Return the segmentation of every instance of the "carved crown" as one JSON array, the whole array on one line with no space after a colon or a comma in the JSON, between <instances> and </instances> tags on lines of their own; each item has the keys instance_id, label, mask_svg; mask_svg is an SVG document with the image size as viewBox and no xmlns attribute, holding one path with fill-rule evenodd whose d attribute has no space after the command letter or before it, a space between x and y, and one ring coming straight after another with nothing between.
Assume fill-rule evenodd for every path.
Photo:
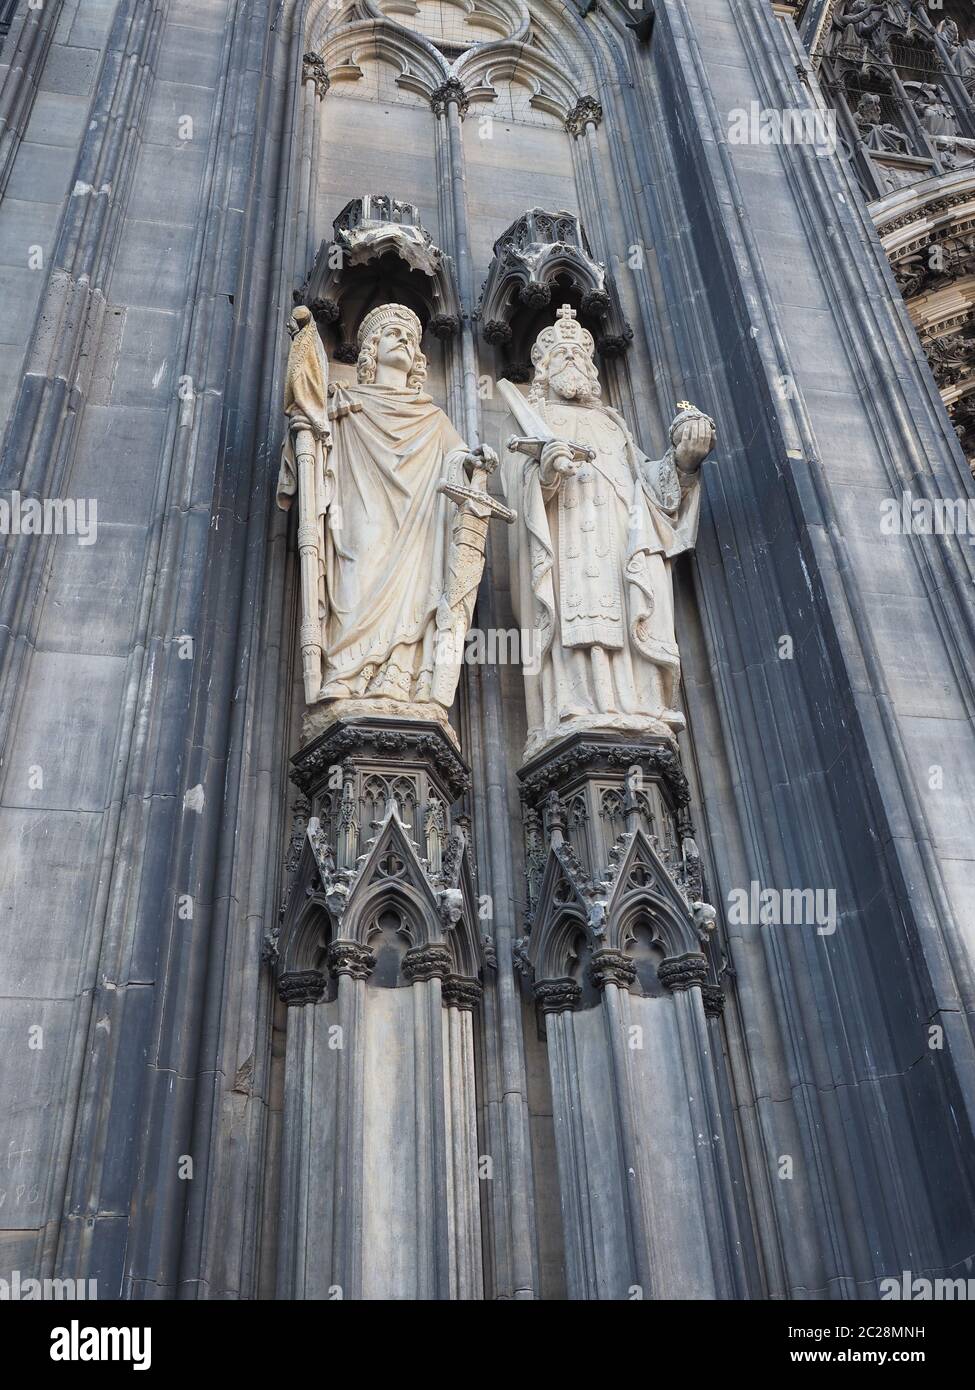
<instances>
[{"instance_id":1,"label":"carved crown","mask_svg":"<svg viewBox=\"0 0 975 1390\"><path fill-rule=\"evenodd\" d=\"M557 312L555 324L548 327L539 334L532 351L532 361L536 365L548 355L557 343L573 343L581 347L590 358L594 351L594 340L592 334L579 323L575 312L569 304L564 304Z\"/></svg>"}]
</instances>

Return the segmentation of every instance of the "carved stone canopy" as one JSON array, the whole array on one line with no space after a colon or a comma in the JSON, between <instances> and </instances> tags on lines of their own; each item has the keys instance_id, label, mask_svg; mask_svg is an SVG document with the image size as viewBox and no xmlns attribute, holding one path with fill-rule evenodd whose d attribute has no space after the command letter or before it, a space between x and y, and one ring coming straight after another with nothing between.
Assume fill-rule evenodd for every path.
<instances>
[{"instance_id":1,"label":"carved stone canopy","mask_svg":"<svg viewBox=\"0 0 975 1390\"><path fill-rule=\"evenodd\" d=\"M468 770L439 726L404 720L364 718L337 722L293 758L293 778L303 791L295 806L295 828L286 858L287 887L279 927L267 940L264 959L276 969L280 997L290 1006L316 1003L336 990L341 975L384 989L441 979L444 1004L469 1011L480 999L479 977L491 942L481 936L473 887L467 821L449 810L470 784Z\"/></svg>"},{"instance_id":2,"label":"carved stone canopy","mask_svg":"<svg viewBox=\"0 0 975 1390\"><path fill-rule=\"evenodd\" d=\"M530 358L530 348L540 330L551 322L556 304L569 303L596 341L597 348L605 357L624 353L632 338L632 331L624 319L615 285L605 266L594 257L579 218L569 211L548 212L536 207L523 214L497 240L478 308L482 337L502 350L509 379L520 379Z\"/></svg>"},{"instance_id":3,"label":"carved stone canopy","mask_svg":"<svg viewBox=\"0 0 975 1390\"><path fill-rule=\"evenodd\" d=\"M709 934L715 911L702 902L706 885L689 815L690 791L675 748L665 739L623 739L611 734L576 734L544 751L521 770L527 890L526 937L516 945L516 966L532 984L541 1013L596 1006L606 985L656 994L710 982L720 994Z\"/></svg>"},{"instance_id":4,"label":"carved stone canopy","mask_svg":"<svg viewBox=\"0 0 975 1390\"><path fill-rule=\"evenodd\" d=\"M459 304L452 261L438 248L422 224L417 207L386 194L372 194L350 201L334 219L332 239L322 243L314 265L303 287L294 294L295 301L309 305L319 325L333 336L333 351L338 361L356 361L355 335L359 322L375 304L392 302L403 303L417 314L425 328L441 339L453 336L459 328Z\"/></svg>"}]
</instances>

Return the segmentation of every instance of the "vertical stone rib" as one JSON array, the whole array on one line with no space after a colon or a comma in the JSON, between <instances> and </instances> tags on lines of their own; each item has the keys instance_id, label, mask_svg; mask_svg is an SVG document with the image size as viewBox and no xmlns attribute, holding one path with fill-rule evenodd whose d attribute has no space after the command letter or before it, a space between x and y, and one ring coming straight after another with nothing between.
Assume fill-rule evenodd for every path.
<instances>
[{"instance_id":1,"label":"vertical stone rib","mask_svg":"<svg viewBox=\"0 0 975 1390\"><path fill-rule=\"evenodd\" d=\"M486 990L482 1032L492 1061L496 1060L500 1083L496 1116L488 1115L489 1133L502 1150L495 1158L495 1177L487 1194L493 1216L488 1229L493 1233L491 1266L495 1296L537 1298L538 1273L525 1063L521 1035L521 1009L512 966L514 894L512 860L505 789L503 698L496 668L487 664L468 669L472 717L468 731L472 755L482 765L482 793L486 806L477 837L478 860L487 881L491 882L495 911L491 922L497 950L495 990ZM461 303L461 396L466 430L471 441L480 438L480 415L477 396L477 356L471 312L474 292L462 128L457 100L449 99L436 123L446 132L442 144L447 167L445 180L458 265L458 287ZM484 630L498 626L492 554L493 540L489 533L483 576L474 616Z\"/></svg>"},{"instance_id":2,"label":"vertical stone rib","mask_svg":"<svg viewBox=\"0 0 975 1390\"><path fill-rule=\"evenodd\" d=\"M729 1247L727 1236L727 1216L718 1170L726 1160L721 1137L720 1116L716 1111L716 1098L707 1047L707 1033L700 988L676 990L671 997L675 1009L688 1097L688 1108L695 1139L695 1152L704 1212L704 1222L707 1235L715 1297L725 1299L742 1296L736 1288L733 1252Z\"/></svg>"},{"instance_id":3,"label":"vertical stone rib","mask_svg":"<svg viewBox=\"0 0 975 1390\"><path fill-rule=\"evenodd\" d=\"M335 1049L337 1072L334 1121L334 1188L332 1197L331 1264L330 1283L340 1286L342 1299L362 1298L363 1193L362 1188L365 1095L364 1090L366 1036L364 1012L367 1006L366 979L374 961L364 949L346 942L333 942L329 948L329 967L336 980L341 1047ZM307 1147L301 1159L306 1170L315 1162L312 1147ZM324 1100L318 1085L308 1104L321 1106ZM312 1231L305 1231L306 1242L314 1237Z\"/></svg>"},{"instance_id":4,"label":"vertical stone rib","mask_svg":"<svg viewBox=\"0 0 975 1390\"><path fill-rule=\"evenodd\" d=\"M63 7L63 0L47 0L41 9L30 6L24 0L14 11L10 29L3 43L3 62L9 64L9 70L0 88L0 200L4 196L19 146L31 114L40 79Z\"/></svg>"},{"instance_id":5,"label":"vertical stone rib","mask_svg":"<svg viewBox=\"0 0 975 1390\"><path fill-rule=\"evenodd\" d=\"M591 1181L587 1161L572 1011L562 1010L546 1014L546 1031L551 1079L560 1195L565 1251L567 1293L571 1300L596 1300L599 1295L589 1194Z\"/></svg>"},{"instance_id":6,"label":"vertical stone rib","mask_svg":"<svg viewBox=\"0 0 975 1390\"><path fill-rule=\"evenodd\" d=\"M623 1179L627 1198L628 1220L627 1225L635 1282L641 1286L643 1299L653 1297L653 1271L654 1264L652 1222L647 1209L650 1198L647 1167L642 1158L640 1138L635 1119L632 1085L626 1041L626 994L610 979L603 984L602 1008L615 1086L617 1125L624 1168Z\"/></svg>"}]
</instances>

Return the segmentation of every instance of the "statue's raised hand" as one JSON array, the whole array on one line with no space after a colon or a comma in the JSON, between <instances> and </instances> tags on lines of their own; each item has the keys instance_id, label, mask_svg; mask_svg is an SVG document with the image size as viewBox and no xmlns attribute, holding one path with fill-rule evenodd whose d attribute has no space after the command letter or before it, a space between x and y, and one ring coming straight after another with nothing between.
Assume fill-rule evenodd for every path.
<instances>
[{"instance_id":1,"label":"statue's raised hand","mask_svg":"<svg viewBox=\"0 0 975 1390\"><path fill-rule=\"evenodd\" d=\"M684 473L695 473L712 449L717 441L714 421L693 407L684 406L671 427L671 438L676 466Z\"/></svg>"}]
</instances>

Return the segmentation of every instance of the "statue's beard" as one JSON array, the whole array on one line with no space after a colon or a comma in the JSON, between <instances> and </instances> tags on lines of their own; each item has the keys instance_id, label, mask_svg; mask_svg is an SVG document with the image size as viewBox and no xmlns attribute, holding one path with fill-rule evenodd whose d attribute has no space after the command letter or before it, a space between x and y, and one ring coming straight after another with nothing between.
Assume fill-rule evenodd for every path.
<instances>
[{"instance_id":1,"label":"statue's beard","mask_svg":"<svg viewBox=\"0 0 975 1390\"><path fill-rule=\"evenodd\" d=\"M593 393L592 384L588 376L573 364L569 363L557 372L550 375L549 384L552 390L561 397L569 400L590 398Z\"/></svg>"}]
</instances>

